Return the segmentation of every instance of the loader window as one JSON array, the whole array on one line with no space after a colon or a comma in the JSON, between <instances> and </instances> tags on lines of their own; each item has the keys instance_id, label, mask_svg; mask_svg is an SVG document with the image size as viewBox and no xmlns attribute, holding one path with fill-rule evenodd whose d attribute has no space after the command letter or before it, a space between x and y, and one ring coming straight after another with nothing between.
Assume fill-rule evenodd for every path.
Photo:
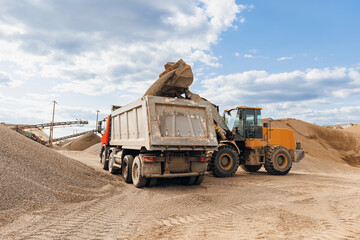
<instances>
[{"instance_id":1,"label":"loader window","mask_svg":"<svg viewBox=\"0 0 360 240\"><path fill-rule=\"evenodd\" d=\"M262 127L262 122L261 111L260 110L256 110L257 120L257 125L258 127Z\"/></svg>"},{"instance_id":2,"label":"loader window","mask_svg":"<svg viewBox=\"0 0 360 240\"><path fill-rule=\"evenodd\" d=\"M231 131L235 134L234 135L238 134L242 137L244 136L243 129L243 120L240 119L240 115L241 111L240 110L236 110L234 109L226 114L226 123L230 131Z\"/></svg>"},{"instance_id":3,"label":"loader window","mask_svg":"<svg viewBox=\"0 0 360 240\"><path fill-rule=\"evenodd\" d=\"M246 126L249 127L254 127L255 123L255 118L254 113L252 110L250 113L250 111L246 113Z\"/></svg>"}]
</instances>

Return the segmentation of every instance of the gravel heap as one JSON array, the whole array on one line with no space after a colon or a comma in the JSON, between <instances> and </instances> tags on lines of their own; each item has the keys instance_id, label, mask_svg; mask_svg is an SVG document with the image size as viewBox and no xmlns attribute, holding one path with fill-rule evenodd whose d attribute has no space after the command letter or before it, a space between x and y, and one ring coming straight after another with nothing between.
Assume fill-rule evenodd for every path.
<instances>
[{"instance_id":1,"label":"gravel heap","mask_svg":"<svg viewBox=\"0 0 360 240\"><path fill-rule=\"evenodd\" d=\"M356 124L358 125L354 125L350 127L343 129L346 131L351 132L356 134L360 134L360 124Z\"/></svg>"},{"instance_id":2,"label":"gravel heap","mask_svg":"<svg viewBox=\"0 0 360 240\"><path fill-rule=\"evenodd\" d=\"M101 143L98 143L84 150L83 153L87 154L98 155L100 154L101 147Z\"/></svg>"},{"instance_id":3,"label":"gravel heap","mask_svg":"<svg viewBox=\"0 0 360 240\"><path fill-rule=\"evenodd\" d=\"M3 126L0 126L0 224L3 220L6 211L17 208L29 210L33 210L46 203L54 203L59 204L64 203L75 202L92 199L98 195L103 194L111 188L109 184L115 182L113 178L81 163L60 154L40 144L29 139L22 135Z\"/></svg>"},{"instance_id":4,"label":"gravel heap","mask_svg":"<svg viewBox=\"0 0 360 240\"><path fill-rule=\"evenodd\" d=\"M66 143L61 146L61 150L81 151L82 151L100 142L101 142L101 138L97 135L93 133L88 133L80 137L70 141Z\"/></svg>"}]
</instances>

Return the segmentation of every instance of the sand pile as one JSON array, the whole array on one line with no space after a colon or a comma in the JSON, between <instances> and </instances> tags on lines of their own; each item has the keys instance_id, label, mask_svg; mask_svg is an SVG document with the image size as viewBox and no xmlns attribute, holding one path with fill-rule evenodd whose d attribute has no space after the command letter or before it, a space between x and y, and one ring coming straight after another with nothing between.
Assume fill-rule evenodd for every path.
<instances>
[{"instance_id":1,"label":"sand pile","mask_svg":"<svg viewBox=\"0 0 360 240\"><path fill-rule=\"evenodd\" d=\"M353 166L360 166L360 140L356 134L342 130L332 129L311 124L300 120L292 119L280 119L272 121L272 127L277 128L285 128L294 130L295 140L301 143L306 153L313 157L329 160L340 161L344 161Z\"/></svg>"},{"instance_id":2,"label":"sand pile","mask_svg":"<svg viewBox=\"0 0 360 240\"><path fill-rule=\"evenodd\" d=\"M57 153L46 147L29 139L22 135L3 126L0 126L0 224L6 222L10 221L23 211L31 211L41 206L46 203L54 203L59 204L69 202L76 202L84 200L90 200L100 194L104 194L111 189L111 184L115 183L114 179L110 176L96 171L90 167Z\"/></svg>"},{"instance_id":3,"label":"sand pile","mask_svg":"<svg viewBox=\"0 0 360 240\"><path fill-rule=\"evenodd\" d=\"M346 131L357 134L360 134L360 124L356 125L354 125L350 127L343 129Z\"/></svg>"},{"instance_id":4,"label":"sand pile","mask_svg":"<svg viewBox=\"0 0 360 240\"><path fill-rule=\"evenodd\" d=\"M83 153L90 154L94 154L98 155L100 154L101 144L102 143L98 143L84 150Z\"/></svg>"},{"instance_id":5,"label":"sand pile","mask_svg":"<svg viewBox=\"0 0 360 240\"><path fill-rule=\"evenodd\" d=\"M61 146L61 150L81 151L82 151L100 142L101 142L101 138L99 136L94 133L88 133L76 139L75 139L62 144Z\"/></svg>"}]
</instances>

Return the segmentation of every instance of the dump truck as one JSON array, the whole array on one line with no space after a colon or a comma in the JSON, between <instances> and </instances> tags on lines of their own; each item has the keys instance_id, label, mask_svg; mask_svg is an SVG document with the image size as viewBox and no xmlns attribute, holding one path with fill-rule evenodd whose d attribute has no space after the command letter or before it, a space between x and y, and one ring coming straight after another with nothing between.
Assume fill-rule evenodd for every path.
<instances>
[{"instance_id":1,"label":"dump truck","mask_svg":"<svg viewBox=\"0 0 360 240\"><path fill-rule=\"evenodd\" d=\"M261 112L262 108L254 107L239 106L234 108L225 110L223 117L223 124L214 123L217 130L217 135L219 146L217 150L211 153L209 169L216 177L230 177L234 175L240 165L243 170L250 172L257 172L263 165L269 174L276 175L285 175L290 171L293 162L298 162L304 158L305 153L301 146L300 142L295 142L293 131L288 129L274 128L271 127L271 121L262 123Z\"/></svg>"},{"instance_id":2,"label":"dump truck","mask_svg":"<svg viewBox=\"0 0 360 240\"><path fill-rule=\"evenodd\" d=\"M114 173L121 172L126 182L134 184L138 188L155 184L157 178L180 178L185 185L199 184L203 181L208 159L205 152L216 150L218 145L209 106L201 101L197 103L187 99L152 96L148 95L125 106L113 108L110 115L104 120L105 126L99 126L102 132L102 144L100 154L100 161L104 169Z\"/></svg>"}]
</instances>

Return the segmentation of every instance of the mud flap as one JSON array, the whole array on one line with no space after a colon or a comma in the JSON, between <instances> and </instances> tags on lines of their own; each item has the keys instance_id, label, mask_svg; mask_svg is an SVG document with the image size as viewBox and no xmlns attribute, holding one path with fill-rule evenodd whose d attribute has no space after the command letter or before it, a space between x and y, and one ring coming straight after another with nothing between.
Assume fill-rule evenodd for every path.
<instances>
[{"instance_id":1,"label":"mud flap","mask_svg":"<svg viewBox=\"0 0 360 240\"><path fill-rule=\"evenodd\" d=\"M161 164L160 162L158 163L143 163L142 174L142 176L149 177L150 177L154 174L161 174Z\"/></svg>"},{"instance_id":2,"label":"mud flap","mask_svg":"<svg viewBox=\"0 0 360 240\"><path fill-rule=\"evenodd\" d=\"M207 168L206 162L191 162L191 172L205 172Z\"/></svg>"}]
</instances>

